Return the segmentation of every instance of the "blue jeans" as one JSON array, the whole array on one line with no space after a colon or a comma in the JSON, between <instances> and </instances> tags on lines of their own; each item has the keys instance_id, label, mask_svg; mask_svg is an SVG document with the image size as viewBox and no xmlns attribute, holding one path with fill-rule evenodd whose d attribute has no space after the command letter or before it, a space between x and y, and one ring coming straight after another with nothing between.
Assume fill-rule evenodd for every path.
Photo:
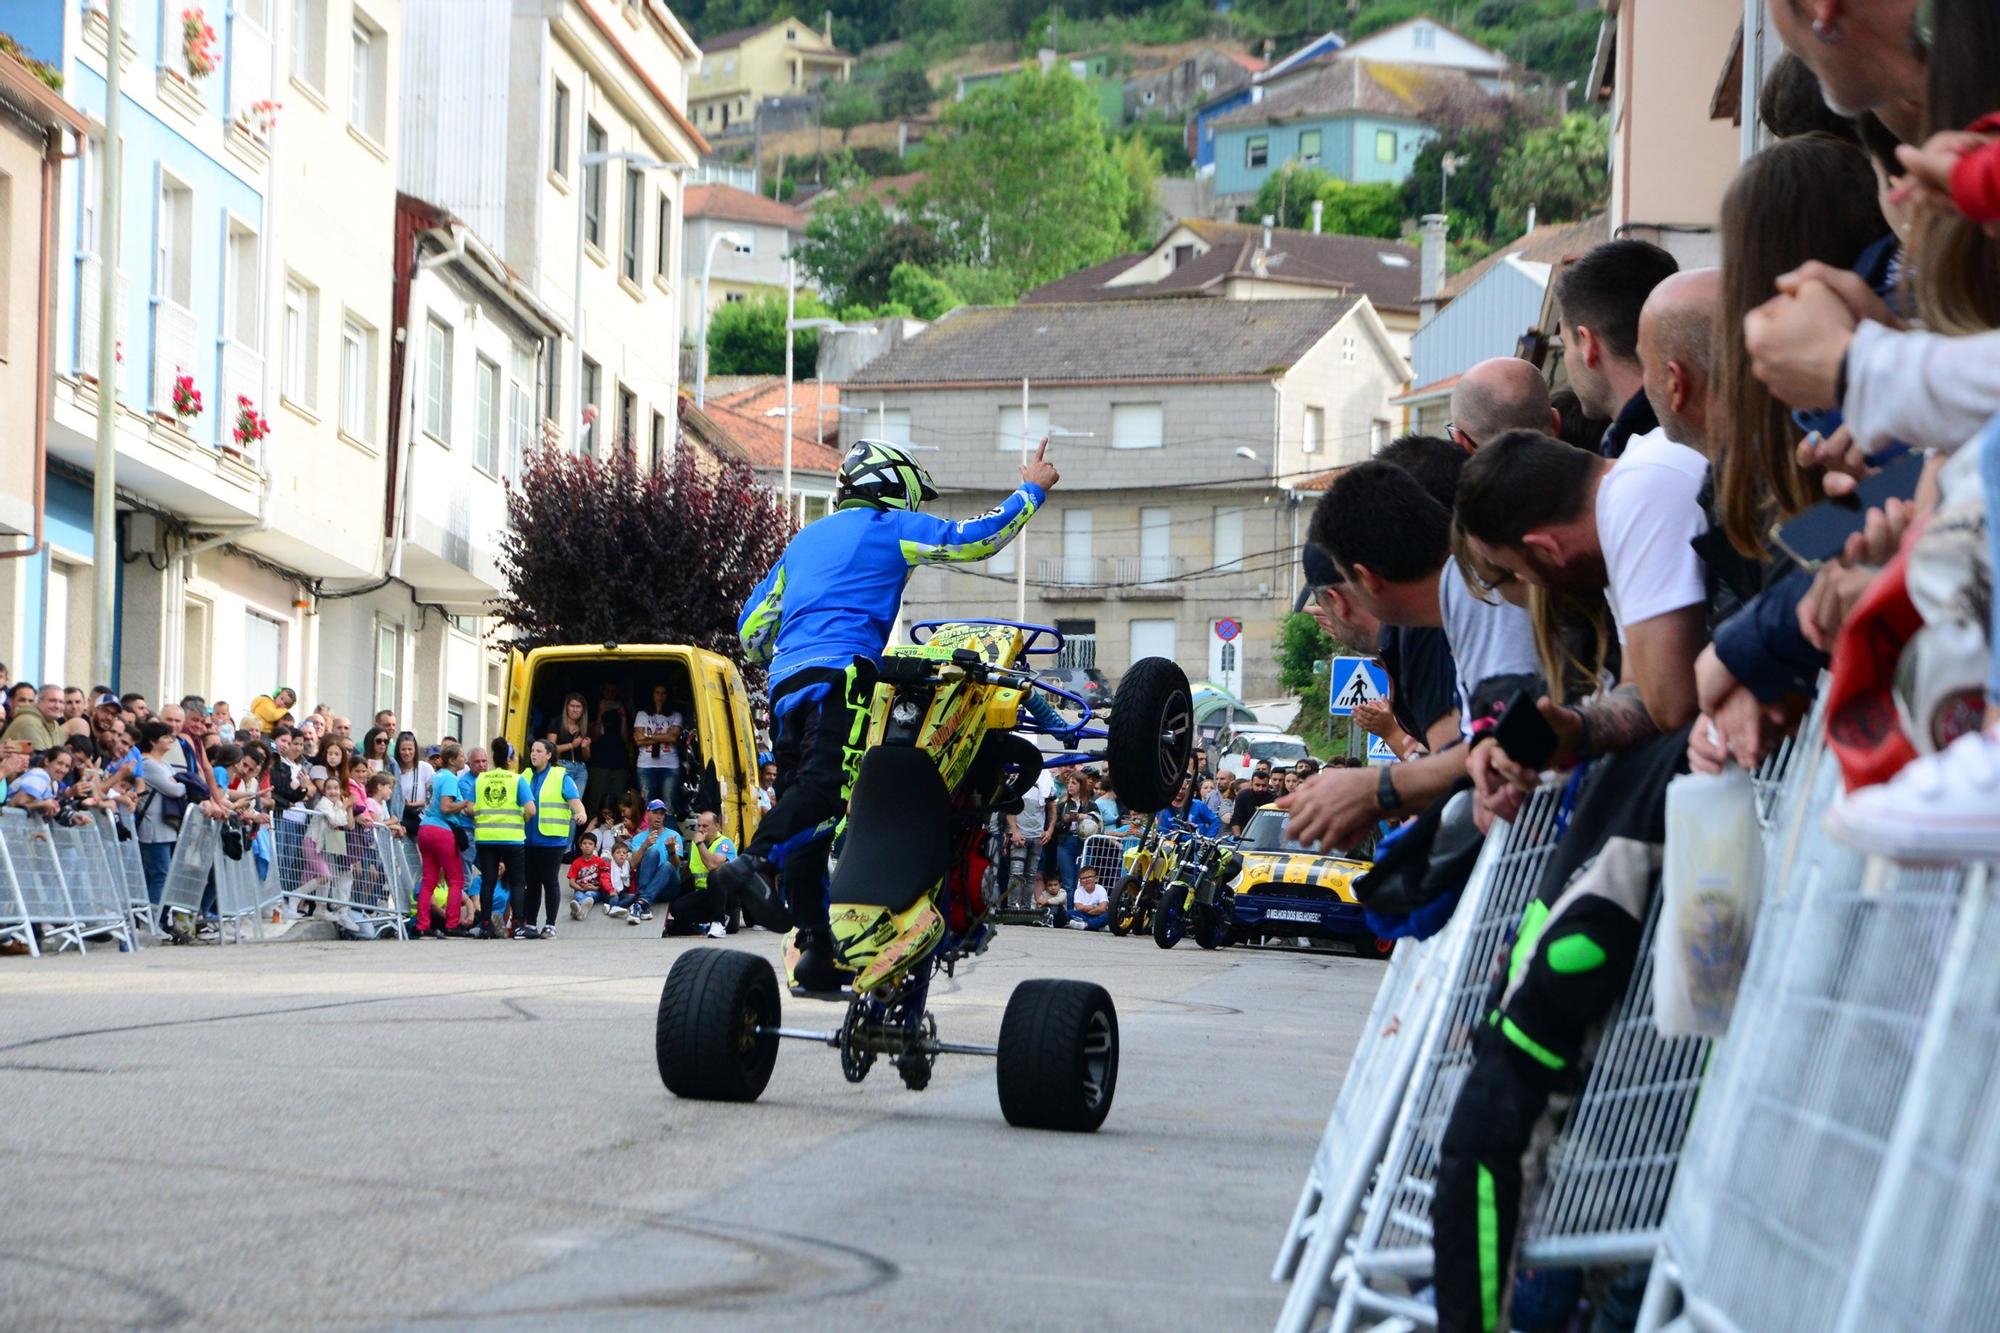
<instances>
[{"instance_id":1,"label":"blue jeans","mask_svg":"<svg viewBox=\"0 0 2000 1333\"><path fill-rule=\"evenodd\" d=\"M160 904L175 849L174 842L139 842L140 857L150 901L156 907Z\"/></svg>"},{"instance_id":2,"label":"blue jeans","mask_svg":"<svg viewBox=\"0 0 2000 1333\"><path fill-rule=\"evenodd\" d=\"M682 812L679 807L679 768L642 768L637 771L642 794L647 802L657 799L665 801L670 812L677 818Z\"/></svg>"},{"instance_id":3,"label":"blue jeans","mask_svg":"<svg viewBox=\"0 0 2000 1333\"><path fill-rule=\"evenodd\" d=\"M1084 848L1083 840L1072 834L1066 834L1056 842L1055 853L1059 880L1067 897L1073 898Z\"/></svg>"}]
</instances>

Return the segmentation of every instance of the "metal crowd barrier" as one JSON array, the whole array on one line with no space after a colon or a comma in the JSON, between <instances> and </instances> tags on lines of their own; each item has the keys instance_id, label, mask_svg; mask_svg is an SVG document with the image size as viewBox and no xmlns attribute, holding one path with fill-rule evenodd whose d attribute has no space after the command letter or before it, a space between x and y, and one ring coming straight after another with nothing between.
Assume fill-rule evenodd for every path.
<instances>
[{"instance_id":1,"label":"metal crowd barrier","mask_svg":"<svg viewBox=\"0 0 2000 1333\"><path fill-rule=\"evenodd\" d=\"M1363 1311L1434 1325L1434 1310L1390 1288L1428 1278L1433 1264L1430 1212L1443 1134L1473 1056L1472 1035L1489 998L1499 958L1562 835L1563 784L1536 791L1513 824L1495 824L1446 930L1427 942L1400 946L1424 961L1406 976L1393 966L1376 1001L1398 1012L1394 1035L1421 1034L1400 1048L1380 1041L1381 1015L1372 1013L1273 1270L1273 1280L1293 1282L1277 1327L1301 1333L1329 1306L1334 1333L1344 1333ZM1653 1025L1651 965L1658 896L1646 916L1638 965L1619 1005L1601 1031L1584 1081L1547 1153L1540 1176L1528 1179L1519 1262L1523 1268L1643 1263L1655 1250L1710 1046L1706 1039L1662 1039ZM1802 812L1802 803L1786 801L1789 747L1759 773L1760 810L1770 839Z\"/></svg>"},{"instance_id":2,"label":"metal crowd barrier","mask_svg":"<svg viewBox=\"0 0 2000 1333\"><path fill-rule=\"evenodd\" d=\"M361 829L335 827L324 814L314 813L302 826L294 824L284 836L276 837L273 873L280 895L296 904L312 903L345 929L362 936L407 938L406 923L417 878L406 851L388 828Z\"/></svg>"},{"instance_id":3,"label":"metal crowd barrier","mask_svg":"<svg viewBox=\"0 0 2000 1333\"><path fill-rule=\"evenodd\" d=\"M95 814L93 823L115 882L122 891L127 913L136 930L143 930L148 937L159 938L161 933L156 911L147 891L144 870L134 829L131 824L104 809Z\"/></svg>"},{"instance_id":4,"label":"metal crowd barrier","mask_svg":"<svg viewBox=\"0 0 2000 1333\"><path fill-rule=\"evenodd\" d=\"M1123 839L1114 836L1099 834L1085 840L1080 866L1087 866L1096 871L1099 884L1115 899L1118 884L1123 875Z\"/></svg>"},{"instance_id":5,"label":"metal crowd barrier","mask_svg":"<svg viewBox=\"0 0 2000 1333\"><path fill-rule=\"evenodd\" d=\"M2000 913L1993 910L1990 866L1906 865L1859 857L1819 833L1819 818L1840 790L1837 765L1827 757L1804 788L1802 825L1761 905L1752 954L1729 1034L1720 1042L1674 1191L1639 1326L1656 1330L1677 1304L1688 1323L1699 1330L1815 1331L1986 1329L2000 1327L2000 1262L1991 1243L2000 1230L2000 984Z\"/></svg>"},{"instance_id":6,"label":"metal crowd barrier","mask_svg":"<svg viewBox=\"0 0 2000 1333\"><path fill-rule=\"evenodd\" d=\"M39 956L47 946L59 953L72 947L87 953L89 939L110 937L123 949L137 948L121 883L114 881L112 868L94 825L59 824L21 809L0 810L0 938L24 943L32 955Z\"/></svg>"}]
</instances>

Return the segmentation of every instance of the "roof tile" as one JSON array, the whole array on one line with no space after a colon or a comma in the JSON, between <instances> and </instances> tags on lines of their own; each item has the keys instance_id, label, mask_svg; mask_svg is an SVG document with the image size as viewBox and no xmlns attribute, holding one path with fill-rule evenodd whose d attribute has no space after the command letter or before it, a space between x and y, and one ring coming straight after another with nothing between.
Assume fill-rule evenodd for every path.
<instances>
[{"instance_id":1,"label":"roof tile","mask_svg":"<svg viewBox=\"0 0 2000 1333\"><path fill-rule=\"evenodd\" d=\"M774 226L802 232L807 224L806 214L792 206L726 185L707 184L689 186L686 191L685 216L690 219L708 218Z\"/></svg>"}]
</instances>

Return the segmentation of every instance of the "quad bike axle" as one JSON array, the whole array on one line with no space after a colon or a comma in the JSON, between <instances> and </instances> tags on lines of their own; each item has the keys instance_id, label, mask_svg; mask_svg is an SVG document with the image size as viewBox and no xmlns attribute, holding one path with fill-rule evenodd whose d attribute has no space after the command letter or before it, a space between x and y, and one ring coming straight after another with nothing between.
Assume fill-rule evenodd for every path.
<instances>
[{"instance_id":1,"label":"quad bike axle","mask_svg":"<svg viewBox=\"0 0 2000 1333\"><path fill-rule=\"evenodd\" d=\"M876 1029L868 1034L869 1044L878 1054L897 1055L912 1047L927 1055L952 1054L997 1057L1000 1051L997 1046L949 1042L933 1038L921 1038L912 1043L907 1032ZM811 1042L834 1048L841 1046L841 1033L788 1027L759 1027L755 1029L756 1035Z\"/></svg>"}]
</instances>

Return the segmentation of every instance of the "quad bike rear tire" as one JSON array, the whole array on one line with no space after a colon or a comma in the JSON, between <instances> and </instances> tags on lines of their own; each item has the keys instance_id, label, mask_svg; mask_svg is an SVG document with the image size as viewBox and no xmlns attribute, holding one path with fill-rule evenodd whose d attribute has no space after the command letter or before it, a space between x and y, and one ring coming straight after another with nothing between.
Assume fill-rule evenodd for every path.
<instances>
[{"instance_id":1,"label":"quad bike rear tire","mask_svg":"<svg viewBox=\"0 0 2000 1333\"><path fill-rule=\"evenodd\" d=\"M1111 995L1101 986L1083 981L1040 978L1023 982L1014 989L1007 1004L998 1041L997 1082L1002 1112L1009 1125L1083 1134L1097 1130L1107 1116L1115 1093L1119 1051L1118 1021Z\"/></svg>"},{"instance_id":2,"label":"quad bike rear tire","mask_svg":"<svg viewBox=\"0 0 2000 1333\"><path fill-rule=\"evenodd\" d=\"M1144 658L1129 668L1119 683L1107 729L1106 755L1112 783L1126 806L1143 814L1153 814L1170 804L1186 776L1195 741L1191 691L1185 672L1169 658Z\"/></svg>"},{"instance_id":3,"label":"quad bike rear tire","mask_svg":"<svg viewBox=\"0 0 2000 1333\"><path fill-rule=\"evenodd\" d=\"M696 1100L748 1102L757 1100L768 1083L775 1061L779 1039L771 1032L780 1020L779 984L770 962L760 956L729 949L696 948L679 956L664 983L656 1020L656 1061L662 1082L675 1096Z\"/></svg>"},{"instance_id":4,"label":"quad bike rear tire","mask_svg":"<svg viewBox=\"0 0 2000 1333\"><path fill-rule=\"evenodd\" d=\"M1151 930L1153 941L1162 949L1172 949L1186 933L1189 912L1193 905L1188 902L1184 885L1170 884L1163 889L1154 911Z\"/></svg>"},{"instance_id":5,"label":"quad bike rear tire","mask_svg":"<svg viewBox=\"0 0 2000 1333\"><path fill-rule=\"evenodd\" d=\"M1108 925L1112 934L1121 937L1129 935L1140 923L1142 915L1141 901L1143 896L1143 884L1135 877L1127 877L1119 886L1112 908Z\"/></svg>"}]
</instances>

